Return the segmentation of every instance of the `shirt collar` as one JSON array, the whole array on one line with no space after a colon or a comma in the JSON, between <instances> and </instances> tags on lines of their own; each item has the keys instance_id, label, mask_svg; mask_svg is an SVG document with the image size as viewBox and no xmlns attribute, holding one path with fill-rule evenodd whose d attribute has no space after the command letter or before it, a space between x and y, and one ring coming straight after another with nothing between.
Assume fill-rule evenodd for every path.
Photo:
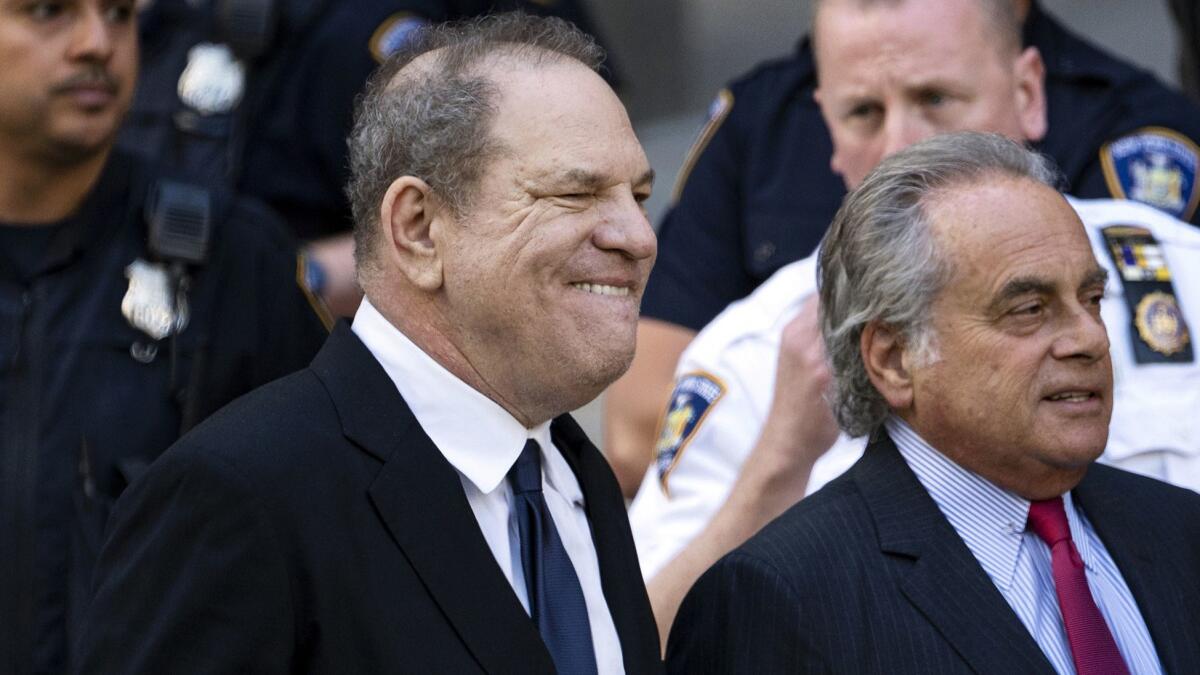
<instances>
[{"instance_id":1,"label":"shirt collar","mask_svg":"<svg viewBox=\"0 0 1200 675\"><path fill-rule=\"evenodd\" d=\"M454 375L421 349L374 308L368 298L364 298L353 320L352 329L379 362L393 382L420 425L449 463L481 492L487 494L500 486L529 438L536 440L542 449L544 479L573 503L582 504L582 494L573 473L559 452L550 452L552 445L549 421L527 429L501 406Z\"/></svg>"},{"instance_id":2,"label":"shirt collar","mask_svg":"<svg viewBox=\"0 0 1200 675\"><path fill-rule=\"evenodd\" d=\"M906 462L947 519L998 588L1006 591L1011 585L1015 575L1029 508L1029 501L1001 488L952 461L930 445L902 420L893 416L885 422L886 429Z\"/></svg>"}]
</instances>

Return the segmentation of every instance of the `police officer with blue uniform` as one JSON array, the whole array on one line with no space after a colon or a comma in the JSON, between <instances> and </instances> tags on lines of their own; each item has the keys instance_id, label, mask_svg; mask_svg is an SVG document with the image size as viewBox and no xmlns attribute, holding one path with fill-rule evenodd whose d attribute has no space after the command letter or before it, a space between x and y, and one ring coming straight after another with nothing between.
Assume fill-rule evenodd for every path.
<instances>
[{"instance_id":1,"label":"police officer with blue uniform","mask_svg":"<svg viewBox=\"0 0 1200 675\"><path fill-rule=\"evenodd\" d=\"M659 254L643 303L643 315L698 330L731 302L745 296L780 267L812 253L846 192L841 179L830 170L831 141L812 95L817 81L809 37L804 37L792 57L763 64L719 94L709 113L709 120L680 175L678 199L659 229ZM1152 75L1123 62L1074 35L1032 1L1024 25L1024 43L1038 48L1045 64L1049 132L1033 147L1055 159L1067 180L1067 192L1082 198L1128 198L1149 203L1180 219L1197 223L1200 111L1185 98L1161 84Z\"/></svg>"},{"instance_id":2,"label":"police officer with blue uniform","mask_svg":"<svg viewBox=\"0 0 1200 675\"><path fill-rule=\"evenodd\" d=\"M671 368L687 341L730 303L747 295L783 265L807 256L815 249L846 192L842 179L829 168L832 144L813 94L817 83L811 40L805 36L791 56L763 64L719 93L710 109L708 121L685 162L677 184L676 201L660 225L658 257L643 299L638 354L628 374L608 392L606 450L629 497L634 493L649 459L657 418L665 404ZM1148 203L1183 221L1199 222L1200 109L1144 71L1123 62L1074 35L1032 1L1017 2L1018 15L1024 12L1023 41L1039 49L1045 66L1048 133L1032 146L1055 159L1067 180L1066 191L1081 198L1127 198Z\"/></svg>"},{"instance_id":3,"label":"police officer with blue uniform","mask_svg":"<svg viewBox=\"0 0 1200 675\"><path fill-rule=\"evenodd\" d=\"M132 1L82 0L69 4L8 4L0 9L0 51L6 56L0 82L0 200L0 553L0 673L54 673L68 671L70 644L91 594L90 577L110 507L125 487L183 432L243 392L307 365L327 335L314 298L297 282L300 265L290 235L270 210L176 171L165 172L144 160L112 149L118 126L129 104L136 76L137 49Z\"/></svg>"},{"instance_id":4,"label":"police officer with blue uniform","mask_svg":"<svg viewBox=\"0 0 1200 675\"><path fill-rule=\"evenodd\" d=\"M374 68L425 25L501 11L517 10L567 19L592 33L591 21L576 0L156 0L141 16L141 33L147 57L143 65L143 82L122 140L126 147L164 159L168 164L187 166L217 175L247 194L259 198L280 213L301 241L346 242L340 249L318 246L313 249L322 264L308 268L310 287L329 296L341 312L352 311L357 299L349 247L350 212L343 190L348 174L345 140L352 123L353 101ZM345 301L348 284L355 298L348 306Z\"/></svg>"}]
</instances>

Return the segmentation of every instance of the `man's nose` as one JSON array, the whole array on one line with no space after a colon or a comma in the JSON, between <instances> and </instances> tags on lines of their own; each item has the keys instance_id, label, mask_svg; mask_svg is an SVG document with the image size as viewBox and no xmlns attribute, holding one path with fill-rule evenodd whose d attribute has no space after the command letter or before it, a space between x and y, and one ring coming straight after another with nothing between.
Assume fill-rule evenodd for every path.
<instances>
[{"instance_id":1,"label":"man's nose","mask_svg":"<svg viewBox=\"0 0 1200 675\"><path fill-rule=\"evenodd\" d=\"M1056 358L1078 358L1096 361L1109 353L1109 340L1106 328L1101 318L1081 305L1077 305L1064 318L1064 327L1054 346Z\"/></svg>"},{"instance_id":2,"label":"man's nose","mask_svg":"<svg viewBox=\"0 0 1200 675\"><path fill-rule=\"evenodd\" d=\"M602 249L619 251L631 259L638 260L655 257L657 249L657 239L642 205L635 199L631 192L615 200L602 212L602 221L595 231L593 238L596 246Z\"/></svg>"},{"instance_id":3,"label":"man's nose","mask_svg":"<svg viewBox=\"0 0 1200 675\"><path fill-rule=\"evenodd\" d=\"M97 4L81 3L71 40L71 57L76 59L105 62L112 56L114 42L112 32L115 28L105 15L105 10Z\"/></svg>"},{"instance_id":4,"label":"man's nose","mask_svg":"<svg viewBox=\"0 0 1200 675\"><path fill-rule=\"evenodd\" d=\"M913 111L900 109L890 112L885 122L883 130L883 154L881 160L916 143L934 135L935 129L923 120Z\"/></svg>"}]
</instances>

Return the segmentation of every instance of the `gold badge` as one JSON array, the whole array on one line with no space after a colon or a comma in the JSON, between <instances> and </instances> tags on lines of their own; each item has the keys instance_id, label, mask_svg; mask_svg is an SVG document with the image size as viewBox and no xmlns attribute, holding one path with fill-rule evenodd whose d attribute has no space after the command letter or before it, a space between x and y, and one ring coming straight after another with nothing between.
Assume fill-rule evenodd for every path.
<instances>
[{"instance_id":1,"label":"gold badge","mask_svg":"<svg viewBox=\"0 0 1200 675\"><path fill-rule=\"evenodd\" d=\"M1137 305L1135 313L1135 324L1142 339L1150 348L1157 352L1168 356L1183 350L1190 340L1186 323L1174 296L1157 291L1146 294Z\"/></svg>"}]
</instances>

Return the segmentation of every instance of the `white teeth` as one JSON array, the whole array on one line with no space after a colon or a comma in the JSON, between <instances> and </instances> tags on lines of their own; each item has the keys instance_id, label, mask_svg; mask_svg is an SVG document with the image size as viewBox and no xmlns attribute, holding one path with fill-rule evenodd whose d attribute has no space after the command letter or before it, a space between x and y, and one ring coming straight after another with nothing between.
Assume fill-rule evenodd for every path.
<instances>
[{"instance_id":1,"label":"white teeth","mask_svg":"<svg viewBox=\"0 0 1200 675\"><path fill-rule=\"evenodd\" d=\"M631 292L629 288L601 284L581 283L572 283L571 285L586 292L600 295L621 296L626 296Z\"/></svg>"},{"instance_id":2,"label":"white teeth","mask_svg":"<svg viewBox=\"0 0 1200 675\"><path fill-rule=\"evenodd\" d=\"M1070 401L1075 402L1087 400L1092 396L1088 393L1082 392L1067 392L1051 396L1049 400L1056 401Z\"/></svg>"}]
</instances>

